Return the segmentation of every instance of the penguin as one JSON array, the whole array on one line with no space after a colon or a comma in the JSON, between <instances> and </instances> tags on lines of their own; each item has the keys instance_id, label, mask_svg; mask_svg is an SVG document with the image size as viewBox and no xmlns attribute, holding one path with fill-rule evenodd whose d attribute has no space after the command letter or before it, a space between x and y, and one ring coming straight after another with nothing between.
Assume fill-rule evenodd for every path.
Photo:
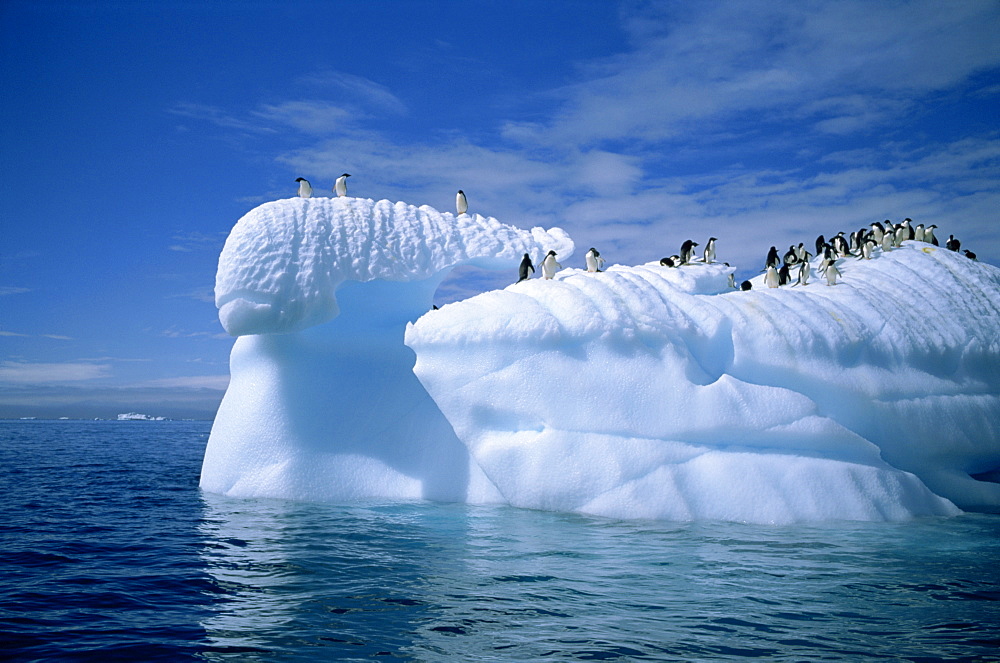
<instances>
[{"instance_id":1,"label":"penguin","mask_svg":"<svg viewBox=\"0 0 1000 663\"><path fill-rule=\"evenodd\" d=\"M844 237L844 232L840 232L833 238L832 243L837 253L841 256L845 256L850 255L850 249L847 241Z\"/></svg>"},{"instance_id":2,"label":"penguin","mask_svg":"<svg viewBox=\"0 0 1000 663\"><path fill-rule=\"evenodd\" d=\"M908 218L905 218L901 225L905 227L906 231L906 235L905 239L913 240L915 237L915 230L912 225L912 219Z\"/></svg>"},{"instance_id":3,"label":"penguin","mask_svg":"<svg viewBox=\"0 0 1000 663\"><path fill-rule=\"evenodd\" d=\"M884 233L885 235L885 230L881 223L873 222L871 225L871 233L872 237L877 244L881 244Z\"/></svg>"},{"instance_id":4,"label":"penguin","mask_svg":"<svg viewBox=\"0 0 1000 663\"><path fill-rule=\"evenodd\" d=\"M556 253L554 250L550 250L547 254L542 263L542 270L544 279L549 280L553 278L555 273L563 267L556 261Z\"/></svg>"},{"instance_id":5,"label":"penguin","mask_svg":"<svg viewBox=\"0 0 1000 663\"><path fill-rule=\"evenodd\" d=\"M679 256L674 255L674 256L662 258L659 262L660 266L671 267L677 267L679 264Z\"/></svg>"},{"instance_id":6,"label":"penguin","mask_svg":"<svg viewBox=\"0 0 1000 663\"><path fill-rule=\"evenodd\" d=\"M959 240L954 237L954 235L950 235L946 243L946 248L952 251L958 252L960 250L961 244Z\"/></svg>"},{"instance_id":7,"label":"penguin","mask_svg":"<svg viewBox=\"0 0 1000 663\"><path fill-rule=\"evenodd\" d=\"M816 238L815 243L816 255L820 255L823 251L823 247L826 243L824 236L821 234Z\"/></svg>"},{"instance_id":8,"label":"penguin","mask_svg":"<svg viewBox=\"0 0 1000 663\"><path fill-rule=\"evenodd\" d=\"M924 234L925 230L923 224L919 224L914 228L914 233L913 240L923 242L924 240Z\"/></svg>"},{"instance_id":9,"label":"penguin","mask_svg":"<svg viewBox=\"0 0 1000 663\"><path fill-rule=\"evenodd\" d=\"M605 260L595 248L590 248L585 257L587 269L588 272L600 272Z\"/></svg>"},{"instance_id":10,"label":"penguin","mask_svg":"<svg viewBox=\"0 0 1000 663\"><path fill-rule=\"evenodd\" d=\"M716 255L715 248L716 237L710 237L707 242L704 249L703 254L703 262L708 263L712 263Z\"/></svg>"},{"instance_id":11,"label":"penguin","mask_svg":"<svg viewBox=\"0 0 1000 663\"><path fill-rule=\"evenodd\" d=\"M849 250L852 254L860 250L859 238L857 232L852 232L849 237Z\"/></svg>"},{"instance_id":12,"label":"penguin","mask_svg":"<svg viewBox=\"0 0 1000 663\"><path fill-rule=\"evenodd\" d=\"M791 280L790 273L790 269L788 264L784 264L778 271L778 278L779 286L787 285Z\"/></svg>"},{"instance_id":13,"label":"penguin","mask_svg":"<svg viewBox=\"0 0 1000 663\"><path fill-rule=\"evenodd\" d=\"M967 249L964 249L963 252L966 256L967 257L972 260L977 260L977 257L975 253Z\"/></svg>"},{"instance_id":14,"label":"penguin","mask_svg":"<svg viewBox=\"0 0 1000 663\"><path fill-rule=\"evenodd\" d=\"M794 246L790 246L788 251L784 254L783 259L784 264L789 265L793 265L800 261L799 260L798 255Z\"/></svg>"},{"instance_id":15,"label":"penguin","mask_svg":"<svg viewBox=\"0 0 1000 663\"><path fill-rule=\"evenodd\" d=\"M937 226L935 224L931 224L925 228L924 235L924 241L930 243L935 246L939 246L939 243L937 239L934 234L934 230Z\"/></svg>"},{"instance_id":16,"label":"penguin","mask_svg":"<svg viewBox=\"0 0 1000 663\"><path fill-rule=\"evenodd\" d=\"M780 262L777 250L775 246L771 246L765 261L765 268L769 268L772 267L776 269L779 266Z\"/></svg>"},{"instance_id":17,"label":"penguin","mask_svg":"<svg viewBox=\"0 0 1000 663\"><path fill-rule=\"evenodd\" d=\"M842 275L836 266L832 261L827 267L825 271L825 276L827 281L827 285L830 286L837 284L837 278Z\"/></svg>"},{"instance_id":18,"label":"penguin","mask_svg":"<svg viewBox=\"0 0 1000 663\"><path fill-rule=\"evenodd\" d=\"M302 198L310 198L312 194L312 188L309 182L305 178L299 177L295 181L299 183L299 187L297 195Z\"/></svg>"},{"instance_id":19,"label":"penguin","mask_svg":"<svg viewBox=\"0 0 1000 663\"><path fill-rule=\"evenodd\" d=\"M902 242L908 238L908 233L906 228L901 224L895 227L895 234L893 244L896 248L902 246Z\"/></svg>"},{"instance_id":20,"label":"penguin","mask_svg":"<svg viewBox=\"0 0 1000 663\"><path fill-rule=\"evenodd\" d=\"M745 280L741 282L740 286L740 290L743 291L750 291L752 288L752 284L749 280Z\"/></svg>"},{"instance_id":21,"label":"penguin","mask_svg":"<svg viewBox=\"0 0 1000 663\"><path fill-rule=\"evenodd\" d=\"M894 235L891 231L886 231L883 235L881 242L881 247L884 253L892 250Z\"/></svg>"},{"instance_id":22,"label":"penguin","mask_svg":"<svg viewBox=\"0 0 1000 663\"><path fill-rule=\"evenodd\" d=\"M347 191L346 178L351 176L349 174L345 173L336 179L333 189L337 197L344 197L347 195Z\"/></svg>"},{"instance_id":23,"label":"penguin","mask_svg":"<svg viewBox=\"0 0 1000 663\"><path fill-rule=\"evenodd\" d=\"M535 273L535 270L530 257L528 253L525 252L519 267L519 278L518 282L529 279L531 274Z\"/></svg>"},{"instance_id":24,"label":"penguin","mask_svg":"<svg viewBox=\"0 0 1000 663\"><path fill-rule=\"evenodd\" d=\"M778 273L774 266L769 265L766 269L765 278L765 284L770 288L778 288L780 284L779 274Z\"/></svg>"},{"instance_id":25,"label":"penguin","mask_svg":"<svg viewBox=\"0 0 1000 663\"><path fill-rule=\"evenodd\" d=\"M810 265L806 262L801 263L798 275L798 285L804 286L808 284L808 280L810 275Z\"/></svg>"},{"instance_id":26,"label":"penguin","mask_svg":"<svg viewBox=\"0 0 1000 663\"><path fill-rule=\"evenodd\" d=\"M684 241L680 250L680 257L681 261L680 264L685 265L691 262L694 257L694 247L698 246L699 244L689 239Z\"/></svg>"},{"instance_id":27,"label":"penguin","mask_svg":"<svg viewBox=\"0 0 1000 663\"><path fill-rule=\"evenodd\" d=\"M808 262L811 257L810 253L804 249L804 244L800 242L796 249L796 254L799 262Z\"/></svg>"},{"instance_id":28,"label":"penguin","mask_svg":"<svg viewBox=\"0 0 1000 663\"><path fill-rule=\"evenodd\" d=\"M466 196L462 190L458 190L456 197L456 206L457 212L459 216L467 213L468 209L468 204Z\"/></svg>"},{"instance_id":29,"label":"penguin","mask_svg":"<svg viewBox=\"0 0 1000 663\"><path fill-rule=\"evenodd\" d=\"M873 251L876 245L873 240L867 240L864 244L861 251L861 255L858 259L870 259Z\"/></svg>"},{"instance_id":30,"label":"penguin","mask_svg":"<svg viewBox=\"0 0 1000 663\"><path fill-rule=\"evenodd\" d=\"M729 287L734 289L738 287L737 286L735 282L735 276L734 272L730 272L728 276L728 283Z\"/></svg>"}]
</instances>

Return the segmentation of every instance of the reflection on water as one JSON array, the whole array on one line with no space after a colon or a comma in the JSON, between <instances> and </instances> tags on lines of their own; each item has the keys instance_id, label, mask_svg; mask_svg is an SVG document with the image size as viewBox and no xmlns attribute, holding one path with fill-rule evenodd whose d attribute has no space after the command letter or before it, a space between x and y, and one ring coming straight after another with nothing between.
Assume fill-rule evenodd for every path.
<instances>
[{"instance_id":1,"label":"reflection on water","mask_svg":"<svg viewBox=\"0 0 1000 663\"><path fill-rule=\"evenodd\" d=\"M986 515L893 524L847 523L793 527L767 527L722 523L628 523L515 509L422 503L339 506L256 499L238 500L204 493L204 562L225 596L204 625L211 645L203 655L210 660L362 660L376 656L409 660L610 660L739 658L856 660L874 657L989 657L1000 642L1000 577L995 569L1000 556L1000 519Z\"/></svg>"}]
</instances>

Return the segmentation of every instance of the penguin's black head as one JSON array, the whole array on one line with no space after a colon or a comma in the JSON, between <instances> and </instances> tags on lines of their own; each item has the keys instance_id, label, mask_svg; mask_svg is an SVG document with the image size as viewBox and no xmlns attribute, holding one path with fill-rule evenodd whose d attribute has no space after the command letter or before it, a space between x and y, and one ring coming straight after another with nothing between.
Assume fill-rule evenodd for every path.
<instances>
[{"instance_id":1,"label":"penguin's black head","mask_svg":"<svg viewBox=\"0 0 1000 663\"><path fill-rule=\"evenodd\" d=\"M550 250L547 255L556 256L557 254L554 250Z\"/></svg>"},{"instance_id":2,"label":"penguin's black head","mask_svg":"<svg viewBox=\"0 0 1000 663\"><path fill-rule=\"evenodd\" d=\"M460 189L459 191L458 189L458 193L460 194L463 194L464 196L464 191Z\"/></svg>"},{"instance_id":3,"label":"penguin's black head","mask_svg":"<svg viewBox=\"0 0 1000 663\"><path fill-rule=\"evenodd\" d=\"M300 177L295 180L297 182L308 181L304 178Z\"/></svg>"},{"instance_id":4,"label":"penguin's black head","mask_svg":"<svg viewBox=\"0 0 1000 663\"><path fill-rule=\"evenodd\" d=\"M350 174L346 173L342 174L343 177L350 177Z\"/></svg>"}]
</instances>

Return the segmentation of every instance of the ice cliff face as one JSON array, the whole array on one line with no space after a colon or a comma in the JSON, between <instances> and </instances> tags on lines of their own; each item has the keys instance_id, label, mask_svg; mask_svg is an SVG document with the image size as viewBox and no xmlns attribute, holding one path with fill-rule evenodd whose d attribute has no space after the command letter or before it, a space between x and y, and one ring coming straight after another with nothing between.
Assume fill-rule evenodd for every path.
<instances>
[{"instance_id":1,"label":"ice cliff face","mask_svg":"<svg viewBox=\"0 0 1000 663\"><path fill-rule=\"evenodd\" d=\"M560 229L523 231L483 217L459 216L387 201L312 198L277 201L253 210L237 224L221 256L216 293L223 325L238 337L231 358L232 380L210 436L201 484L209 492L322 500L431 498L582 512L615 517L677 519L713 518L757 522L839 519L891 520L970 509L1000 510L1000 269L915 241L869 260L841 259L842 282L831 288L814 275L811 285L736 292L727 285L730 268L720 265L612 267L598 274L567 268L550 281L536 278L427 312L435 289L450 268L464 262L507 269L512 276L524 251L537 262L549 248L567 258L573 244Z\"/></svg>"},{"instance_id":2,"label":"ice cliff face","mask_svg":"<svg viewBox=\"0 0 1000 663\"><path fill-rule=\"evenodd\" d=\"M923 243L908 242L901 248L871 260L841 259L842 283L768 289L759 278L754 291L738 293L727 286L728 268L716 265L614 267L601 274L566 269L556 280L525 282L449 305L409 327L405 341L419 356L414 370L487 475L508 501L519 506L587 512L611 516L675 519L709 518L775 522L837 518L896 519L922 513L953 514L952 501L966 508L1000 507L1000 485L971 478L1000 466L1000 270Z\"/></svg>"}]
</instances>

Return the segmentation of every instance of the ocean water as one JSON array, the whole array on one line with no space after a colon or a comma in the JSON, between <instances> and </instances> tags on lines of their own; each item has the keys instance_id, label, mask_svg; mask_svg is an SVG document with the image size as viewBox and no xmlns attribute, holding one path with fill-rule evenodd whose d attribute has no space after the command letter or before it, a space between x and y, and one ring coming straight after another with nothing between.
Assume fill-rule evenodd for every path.
<instances>
[{"instance_id":1,"label":"ocean water","mask_svg":"<svg viewBox=\"0 0 1000 663\"><path fill-rule=\"evenodd\" d=\"M269 661L673 661L760 659L784 661L945 660L1000 660L1000 515L974 515L891 524L837 523L773 527L727 523L625 522L506 508L420 503L310 504L277 500L233 499L199 492L197 476L211 424L204 422L0 421L0 660Z\"/></svg>"}]
</instances>

